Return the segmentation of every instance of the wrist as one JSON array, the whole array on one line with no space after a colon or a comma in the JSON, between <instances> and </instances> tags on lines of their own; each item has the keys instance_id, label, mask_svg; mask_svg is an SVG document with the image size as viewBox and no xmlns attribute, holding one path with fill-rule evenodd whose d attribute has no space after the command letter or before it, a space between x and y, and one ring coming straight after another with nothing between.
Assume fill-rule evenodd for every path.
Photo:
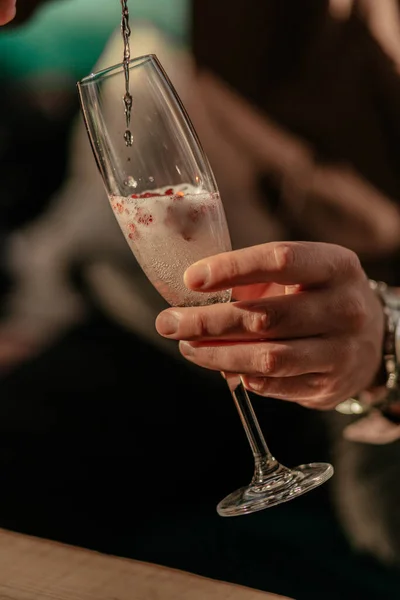
<instances>
[{"instance_id":1,"label":"wrist","mask_svg":"<svg viewBox=\"0 0 400 600\"><path fill-rule=\"evenodd\" d=\"M382 427L382 420L386 420L388 424L400 424L400 294L398 288L391 288L381 282L370 281L370 286L381 303L384 320L384 330L382 338L382 357L381 364L370 388L362 391L357 396L340 404L336 409L343 414L361 415L379 411Z\"/></svg>"}]
</instances>

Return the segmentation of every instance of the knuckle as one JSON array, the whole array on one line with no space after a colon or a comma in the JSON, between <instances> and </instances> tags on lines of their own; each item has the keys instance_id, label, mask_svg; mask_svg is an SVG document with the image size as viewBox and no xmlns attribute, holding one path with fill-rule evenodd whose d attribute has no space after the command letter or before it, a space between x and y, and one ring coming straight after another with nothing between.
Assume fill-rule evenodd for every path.
<instances>
[{"instance_id":1,"label":"knuckle","mask_svg":"<svg viewBox=\"0 0 400 600\"><path fill-rule=\"evenodd\" d=\"M206 337L208 331L208 327L207 320L205 314L201 311L195 311L192 317L192 323L193 337L198 338Z\"/></svg>"},{"instance_id":2,"label":"knuckle","mask_svg":"<svg viewBox=\"0 0 400 600\"><path fill-rule=\"evenodd\" d=\"M316 374L308 378L308 386L310 390L314 395L316 394L321 395L325 393L327 388L327 374Z\"/></svg>"},{"instance_id":3,"label":"knuckle","mask_svg":"<svg viewBox=\"0 0 400 600\"><path fill-rule=\"evenodd\" d=\"M359 258L352 250L345 248L341 246L333 245L334 252L331 256L331 260L325 265L327 272L327 278L330 280L356 279L363 272Z\"/></svg>"},{"instance_id":4,"label":"knuckle","mask_svg":"<svg viewBox=\"0 0 400 600\"><path fill-rule=\"evenodd\" d=\"M256 344L253 349L252 364L252 368L256 374L263 376L267 374L268 370L268 357L266 352L264 348L260 348Z\"/></svg>"},{"instance_id":5,"label":"knuckle","mask_svg":"<svg viewBox=\"0 0 400 600\"><path fill-rule=\"evenodd\" d=\"M226 268L225 279L230 280L235 280L240 274L241 269L237 258L235 254L231 254L229 261L226 266Z\"/></svg>"},{"instance_id":6,"label":"knuckle","mask_svg":"<svg viewBox=\"0 0 400 600\"><path fill-rule=\"evenodd\" d=\"M362 268L359 257L353 251L349 250L347 252L347 271L352 274L356 273L360 273L362 272Z\"/></svg>"},{"instance_id":7,"label":"knuckle","mask_svg":"<svg viewBox=\"0 0 400 600\"><path fill-rule=\"evenodd\" d=\"M307 390L303 397L298 401L302 406L319 410L331 410L338 404L339 388L339 384L338 379L331 374L327 373L322 373L320 374L315 374L307 379Z\"/></svg>"},{"instance_id":8,"label":"knuckle","mask_svg":"<svg viewBox=\"0 0 400 600\"><path fill-rule=\"evenodd\" d=\"M342 399L346 399L344 398L339 397L337 393L332 392L322 397L318 405L318 410L328 411L332 410L340 403Z\"/></svg>"},{"instance_id":9,"label":"knuckle","mask_svg":"<svg viewBox=\"0 0 400 600\"><path fill-rule=\"evenodd\" d=\"M295 253L293 245L284 242L280 242L275 245L274 250L275 259L278 271L284 271L295 263Z\"/></svg>"},{"instance_id":10,"label":"knuckle","mask_svg":"<svg viewBox=\"0 0 400 600\"><path fill-rule=\"evenodd\" d=\"M338 260L332 260L328 262L327 262L326 266L327 276L327 280L337 280L338 278L338 274L341 274L343 271L342 264L342 260L336 261Z\"/></svg>"},{"instance_id":11,"label":"knuckle","mask_svg":"<svg viewBox=\"0 0 400 600\"><path fill-rule=\"evenodd\" d=\"M254 367L256 372L264 376L276 375L280 373L282 369L282 358L280 353L275 349L271 349L264 348L256 350L254 357Z\"/></svg>"},{"instance_id":12,"label":"knuckle","mask_svg":"<svg viewBox=\"0 0 400 600\"><path fill-rule=\"evenodd\" d=\"M275 349L270 349L266 354L266 373L275 375L278 374L282 374L283 368L283 360L282 353Z\"/></svg>"},{"instance_id":13,"label":"knuckle","mask_svg":"<svg viewBox=\"0 0 400 600\"><path fill-rule=\"evenodd\" d=\"M270 326L270 317L269 312L264 308L263 307L247 312L245 318L245 327L250 333L261 334L265 333L269 330Z\"/></svg>"},{"instance_id":14,"label":"knuckle","mask_svg":"<svg viewBox=\"0 0 400 600\"><path fill-rule=\"evenodd\" d=\"M308 379L308 388L307 401L314 404L315 407L322 409L336 405L334 399L337 395L337 381L332 375L324 373L320 374L316 374Z\"/></svg>"},{"instance_id":15,"label":"knuckle","mask_svg":"<svg viewBox=\"0 0 400 600\"><path fill-rule=\"evenodd\" d=\"M338 267L341 273L349 276L354 277L354 275L361 274L363 271L359 258L356 253L349 249L342 248L341 261L340 259Z\"/></svg>"},{"instance_id":16,"label":"knuckle","mask_svg":"<svg viewBox=\"0 0 400 600\"><path fill-rule=\"evenodd\" d=\"M321 410L329 410L335 407L338 402L339 386L340 388L338 379L331 375L324 374L317 378L315 385L315 393L316 395L314 399L316 407Z\"/></svg>"}]
</instances>

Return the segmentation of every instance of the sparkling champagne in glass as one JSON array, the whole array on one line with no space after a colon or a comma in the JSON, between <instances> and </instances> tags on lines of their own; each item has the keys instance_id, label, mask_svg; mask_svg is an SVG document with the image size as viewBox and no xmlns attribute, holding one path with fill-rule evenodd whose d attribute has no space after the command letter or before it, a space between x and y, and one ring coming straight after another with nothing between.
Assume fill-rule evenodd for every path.
<instances>
[{"instance_id":1,"label":"sparkling champagne in glass","mask_svg":"<svg viewBox=\"0 0 400 600\"><path fill-rule=\"evenodd\" d=\"M132 111L130 126L132 144L127 145L124 136L126 129L125 114L121 107L126 91L126 68L121 64L84 78L78 85L82 109L91 144L114 214L133 253L149 280L171 306L196 306L231 301L231 290L208 293L195 292L186 288L183 279L184 271L196 261L231 249L230 237L223 207L211 168L188 116L177 94L157 58L152 54L129 61L129 76ZM314 488L329 479L333 472L332 466L324 463L314 463L289 469L280 464L270 453L263 436L249 398L239 375L229 375L227 381L253 453L255 464L254 473L250 484L232 493L220 502L217 509L221 516L233 516L251 513L292 499ZM229 456L217 457L223 463Z\"/></svg>"}]
</instances>

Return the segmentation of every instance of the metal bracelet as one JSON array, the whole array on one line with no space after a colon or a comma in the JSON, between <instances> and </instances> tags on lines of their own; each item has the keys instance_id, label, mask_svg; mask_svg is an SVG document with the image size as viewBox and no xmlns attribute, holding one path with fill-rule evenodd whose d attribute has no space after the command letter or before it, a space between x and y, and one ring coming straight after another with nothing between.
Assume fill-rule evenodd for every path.
<instances>
[{"instance_id":1,"label":"metal bracelet","mask_svg":"<svg viewBox=\"0 0 400 600\"><path fill-rule=\"evenodd\" d=\"M336 408L338 412L345 414L364 415L373 409L381 411L384 416L393 422L400 423L400 307L400 296L384 283L370 280L370 287L378 296L381 300L385 317L385 334L383 346L383 359L386 375L386 381L384 389L381 388L374 399L374 390L366 390L354 398L349 399L339 404Z\"/></svg>"}]
</instances>

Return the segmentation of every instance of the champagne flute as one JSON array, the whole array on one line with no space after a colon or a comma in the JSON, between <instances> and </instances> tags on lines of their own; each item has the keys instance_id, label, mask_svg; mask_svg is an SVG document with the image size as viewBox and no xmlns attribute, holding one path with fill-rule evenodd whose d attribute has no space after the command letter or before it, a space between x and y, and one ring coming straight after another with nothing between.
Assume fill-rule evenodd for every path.
<instances>
[{"instance_id":1,"label":"champagne flute","mask_svg":"<svg viewBox=\"0 0 400 600\"><path fill-rule=\"evenodd\" d=\"M117 65L84 78L78 85L83 115L91 144L114 214L135 257L150 281L171 306L195 306L231 301L231 290L208 293L195 292L186 288L183 282L184 271L197 260L231 250L230 237L223 207L213 173L190 120L176 92L156 56L148 55L131 60L129 64L130 91L132 96L131 145L127 145L124 136L126 125L122 101L126 81L123 64ZM255 469L251 483L230 494L218 504L217 511L222 516L234 516L252 513L290 500L318 486L331 477L333 470L331 464L313 463L290 469L280 464L269 451L247 393L239 375L228 375L227 381L254 456Z\"/></svg>"}]
</instances>

